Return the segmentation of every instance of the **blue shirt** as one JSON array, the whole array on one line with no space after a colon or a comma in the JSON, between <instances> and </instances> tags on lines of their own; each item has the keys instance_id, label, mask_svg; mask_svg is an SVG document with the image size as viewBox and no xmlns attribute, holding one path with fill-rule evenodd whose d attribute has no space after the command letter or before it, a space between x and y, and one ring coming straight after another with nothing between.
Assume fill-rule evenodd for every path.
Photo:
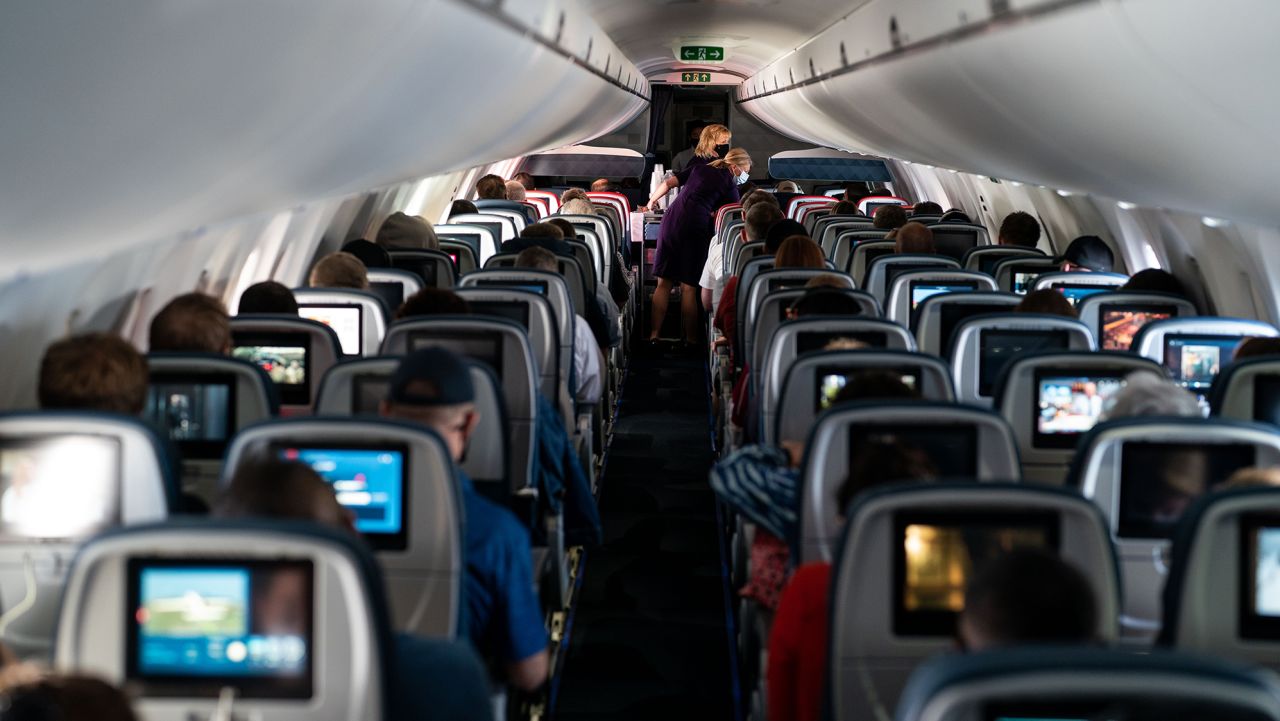
<instances>
[{"instance_id":1,"label":"blue shirt","mask_svg":"<svg viewBox=\"0 0 1280 721\"><path fill-rule=\"evenodd\" d=\"M566 546L600 544L602 537L601 523L596 501L571 439L566 431L557 408L540 391L537 395L538 414L535 426L535 481L539 490L540 503L545 503L544 511L563 512Z\"/></svg>"},{"instance_id":2,"label":"blue shirt","mask_svg":"<svg viewBox=\"0 0 1280 721\"><path fill-rule=\"evenodd\" d=\"M462 469L454 469L462 491L465 519L465 558L467 574L465 593L467 612L468 635L482 656L506 663L521 661L547 648L547 637L541 608L533 586L531 548L527 530L510 511L479 495Z\"/></svg>"}]
</instances>

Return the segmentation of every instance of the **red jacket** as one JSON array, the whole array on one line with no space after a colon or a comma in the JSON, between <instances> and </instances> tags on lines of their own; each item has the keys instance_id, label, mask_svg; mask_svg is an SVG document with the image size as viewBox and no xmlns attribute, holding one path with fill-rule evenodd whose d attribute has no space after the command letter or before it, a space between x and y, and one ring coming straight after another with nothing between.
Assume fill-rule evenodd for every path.
<instances>
[{"instance_id":1,"label":"red jacket","mask_svg":"<svg viewBox=\"0 0 1280 721\"><path fill-rule=\"evenodd\" d=\"M784 588L770 634L768 649L767 687L768 717L771 721L816 721L820 718L827 671L828 635L828 593L832 566L827 563L811 563L798 569Z\"/></svg>"}]
</instances>

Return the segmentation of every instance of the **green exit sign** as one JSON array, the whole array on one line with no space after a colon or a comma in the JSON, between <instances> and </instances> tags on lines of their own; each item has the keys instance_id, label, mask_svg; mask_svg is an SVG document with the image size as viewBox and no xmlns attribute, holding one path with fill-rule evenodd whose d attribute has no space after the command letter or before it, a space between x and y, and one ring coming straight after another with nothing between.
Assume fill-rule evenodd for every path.
<instances>
[{"instance_id":1,"label":"green exit sign","mask_svg":"<svg viewBox=\"0 0 1280 721\"><path fill-rule=\"evenodd\" d=\"M681 46L678 59L686 61L703 61L718 62L725 60L725 52L723 47L709 46Z\"/></svg>"},{"instance_id":2,"label":"green exit sign","mask_svg":"<svg viewBox=\"0 0 1280 721\"><path fill-rule=\"evenodd\" d=\"M711 73L705 72L682 72L681 77L681 83L701 83L703 84L710 83L712 77Z\"/></svg>"}]
</instances>

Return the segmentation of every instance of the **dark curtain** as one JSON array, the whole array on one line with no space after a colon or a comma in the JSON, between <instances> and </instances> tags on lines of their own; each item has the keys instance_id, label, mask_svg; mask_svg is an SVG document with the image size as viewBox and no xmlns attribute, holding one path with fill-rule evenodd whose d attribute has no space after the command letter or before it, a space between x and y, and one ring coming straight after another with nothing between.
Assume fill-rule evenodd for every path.
<instances>
[{"instance_id":1,"label":"dark curtain","mask_svg":"<svg viewBox=\"0 0 1280 721\"><path fill-rule=\"evenodd\" d=\"M650 85L651 104L649 116L649 125L645 153L646 164L642 181L648 178L652 171L655 163L655 154L665 126L665 119L673 101L673 88L668 85Z\"/></svg>"}]
</instances>

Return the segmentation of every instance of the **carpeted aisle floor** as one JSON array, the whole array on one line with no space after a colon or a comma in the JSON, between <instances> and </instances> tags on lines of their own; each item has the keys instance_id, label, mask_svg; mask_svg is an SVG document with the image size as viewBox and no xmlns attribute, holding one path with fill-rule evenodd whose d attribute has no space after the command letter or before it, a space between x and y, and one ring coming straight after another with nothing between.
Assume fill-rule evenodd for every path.
<instances>
[{"instance_id":1,"label":"carpeted aisle floor","mask_svg":"<svg viewBox=\"0 0 1280 721\"><path fill-rule=\"evenodd\" d=\"M559 721L587 719L728 720L732 718L731 673L714 497L706 481L711 459L705 367L700 361L672 357L632 358L601 491L601 509L606 544L589 552L553 718Z\"/></svg>"}]
</instances>

